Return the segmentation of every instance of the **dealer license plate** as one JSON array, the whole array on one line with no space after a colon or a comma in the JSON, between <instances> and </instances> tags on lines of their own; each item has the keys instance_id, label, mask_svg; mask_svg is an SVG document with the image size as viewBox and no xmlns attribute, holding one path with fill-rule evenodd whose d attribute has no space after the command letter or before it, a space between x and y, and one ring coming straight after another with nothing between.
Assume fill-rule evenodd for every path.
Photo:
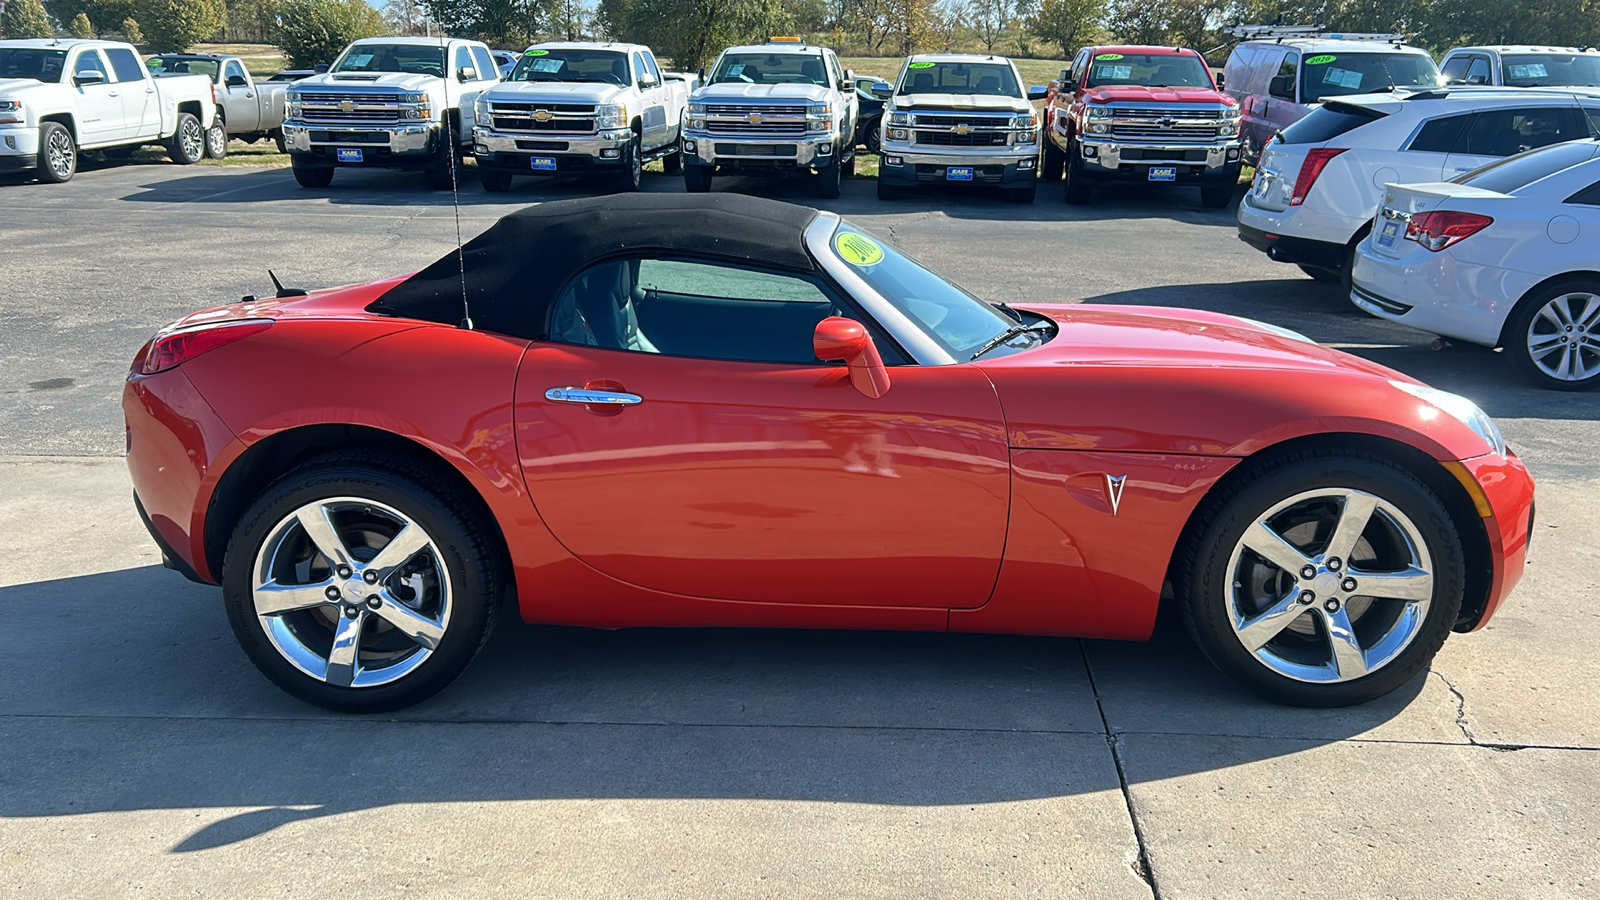
<instances>
[{"instance_id":1,"label":"dealer license plate","mask_svg":"<svg viewBox=\"0 0 1600 900\"><path fill-rule=\"evenodd\" d=\"M556 159L551 157L530 157L531 170L542 171L555 171L557 167Z\"/></svg>"},{"instance_id":2,"label":"dealer license plate","mask_svg":"<svg viewBox=\"0 0 1600 900\"><path fill-rule=\"evenodd\" d=\"M1148 174L1148 180L1158 182L1171 182L1175 181L1177 172L1176 167L1150 167Z\"/></svg>"},{"instance_id":3,"label":"dealer license plate","mask_svg":"<svg viewBox=\"0 0 1600 900\"><path fill-rule=\"evenodd\" d=\"M947 167L947 180L954 181L972 181L974 171L972 167Z\"/></svg>"},{"instance_id":4,"label":"dealer license plate","mask_svg":"<svg viewBox=\"0 0 1600 900\"><path fill-rule=\"evenodd\" d=\"M352 162L359 163L363 161L363 150L356 148L338 148L336 151L336 158L338 162Z\"/></svg>"},{"instance_id":5,"label":"dealer license plate","mask_svg":"<svg viewBox=\"0 0 1600 900\"><path fill-rule=\"evenodd\" d=\"M1384 248L1391 248L1400 232L1400 223L1391 220L1384 223L1377 238L1377 245Z\"/></svg>"}]
</instances>

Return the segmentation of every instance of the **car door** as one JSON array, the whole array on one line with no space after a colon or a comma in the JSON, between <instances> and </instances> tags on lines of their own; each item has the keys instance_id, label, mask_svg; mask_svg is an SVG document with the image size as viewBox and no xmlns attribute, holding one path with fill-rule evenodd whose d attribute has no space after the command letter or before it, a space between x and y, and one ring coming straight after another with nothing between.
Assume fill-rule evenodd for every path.
<instances>
[{"instance_id":1,"label":"car door","mask_svg":"<svg viewBox=\"0 0 1600 900\"><path fill-rule=\"evenodd\" d=\"M1511 107L1478 111L1462 131L1445 162L1444 177L1448 179L1473 170L1501 158L1554 143L1587 138L1590 132L1582 111L1575 105L1561 106Z\"/></svg>"},{"instance_id":2,"label":"car door","mask_svg":"<svg viewBox=\"0 0 1600 900\"><path fill-rule=\"evenodd\" d=\"M1388 182L1401 183L1411 181L1435 181L1450 177L1445 172L1447 160L1476 113L1463 113L1451 116L1444 116L1424 121L1400 154L1396 154L1395 176L1384 179Z\"/></svg>"},{"instance_id":3,"label":"car door","mask_svg":"<svg viewBox=\"0 0 1600 900\"><path fill-rule=\"evenodd\" d=\"M898 350L880 339L893 378L888 392L874 401L850 384L845 367L818 362L810 347L816 324L833 313L863 319L837 289L811 278L708 260L667 259L643 255L598 263L572 279L553 310L548 340L532 344L519 371L515 400L517 444L530 494L546 526L576 558L613 578L650 589L693 597L767 603L970 609L987 601L998 573L1009 504L1009 462L1000 407L989 379L973 366L893 366Z\"/></svg>"},{"instance_id":4,"label":"car door","mask_svg":"<svg viewBox=\"0 0 1600 900\"><path fill-rule=\"evenodd\" d=\"M73 61L72 76L76 96L74 104L78 118L78 140L81 145L105 144L123 139L128 131L125 122L121 88L111 80L110 71L99 51L93 48L84 48Z\"/></svg>"},{"instance_id":5,"label":"car door","mask_svg":"<svg viewBox=\"0 0 1600 900\"><path fill-rule=\"evenodd\" d=\"M254 132L260 129L261 108L257 90L250 82L241 63L236 60L229 60L224 63L221 75L222 83L219 90L229 133L234 134Z\"/></svg>"},{"instance_id":6,"label":"car door","mask_svg":"<svg viewBox=\"0 0 1600 900\"><path fill-rule=\"evenodd\" d=\"M1287 51L1269 82L1268 97L1265 116L1271 136L1304 117L1307 111L1299 102L1299 75L1301 56L1300 51L1291 48Z\"/></svg>"},{"instance_id":7,"label":"car door","mask_svg":"<svg viewBox=\"0 0 1600 900\"><path fill-rule=\"evenodd\" d=\"M635 50L630 54L632 75L642 103L641 118L643 148L652 150L666 141L667 113L664 101L664 92L658 72L652 75L641 52Z\"/></svg>"},{"instance_id":8,"label":"car door","mask_svg":"<svg viewBox=\"0 0 1600 900\"><path fill-rule=\"evenodd\" d=\"M855 127L859 119L859 106L854 90L839 87L847 82L842 65L833 51L824 50L825 68L831 79L834 91L840 95L845 105L842 118L843 125L842 144L838 152L842 154L855 144Z\"/></svg>"},{"instance_id":9,"label":"car door","mask_svg":"<svg viewBox=\"0 0 1600 900\"><path fill-rule=\"evenodd\" d=\"M121 123L118 131L121 138L132 140L160 136L160 109L154 81L136 55L129 48L111 47L105 49L105 56L111 67L115 90L119 97L121 109Z\"/></svg>"}]
</instances>

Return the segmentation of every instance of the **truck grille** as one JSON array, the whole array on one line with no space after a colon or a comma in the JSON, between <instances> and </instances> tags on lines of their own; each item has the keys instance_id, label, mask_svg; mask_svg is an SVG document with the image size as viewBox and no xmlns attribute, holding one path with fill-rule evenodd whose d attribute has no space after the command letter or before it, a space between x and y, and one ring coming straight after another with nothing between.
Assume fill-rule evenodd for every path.
<instances>
[{"instance_id":1,"label":"truck grille","mask_svg":"<svg viewBox=\"0 0 1600 900\"><path fill-rule=\"evenodd\" d=\"M1210 109L1181 109L1113 108L1111 138L1119 140L1157 142L1215 142L1221 123L1217 117L1219 110Z\"/></svg>"},{"instance_id":2,"label":"truck grille","mask_svg":"<svg viewBox=\"0 0 1600 900\"><path fill-rule=\"evenodd\" d=\"M927 113L912 115L913 143L921 145L952 147L979 147L1006 146L1009 142L1014 118L1012 114L999 115L940 113Z\"/></svg>"},{"instance_id":3,"label":"truck grille","mask_svg":"<svg viewBox=\"0 0 1600 900\"><path fill-rule=\"evenodd\" d=\"M394 124L401 121L401 111L397 97L365 93L302 93L300 102L303 121L312 124Z\"/></svg>"},{"instance_id":4,"label":"truck grille","mask_svg":"<svg viewBox=\"0 0 1600 900\"><path fill-rule=\"evenodd\" d=\"M731 157L794 157L798 155L796 146L792 144L783 145L779 144L743 144L718 142L714 144L714 151L718 156Z\"/></svg>"},{"instance_id":5,"label":"truck grille","mask_svg":"<svg viewBox=\"0 0 1600 900\"><path fill-rule=\"evenodd\" d=\"M977 131L965 134L959 134L951 132L936 132L916 131L915 136L915 143L923 145L971 147L980 146L1005 146L1009 141L1007 132Z\"/></svg>"},{"instance_id":6,"label":"truck grille","mask_svg":"<svg viewBox=\"0 0 1600 900\"><path fill-rule=\"evenodd\" d=\"M559 104L494 102L490 104L492 128L497 131L532 133L557 133L588 134L596 132L595 107L591 104Z\"/></svg>"},{"instance_id":7,"label":"truck grille","mask_svg":"<svg viewBox=\"0 0 1600 900\"><path fill-rule=\"evenodd\" d=\"M761 135L765 134L786 135L797 135L806 133L806 125L804 121L788 121L764 122L753 124L747 122L707 120L706 132L715 135Z\"/></svg>"},{"instance_id":8,"label":"truck grille","mask_svg":"<svg viewBox=\"0 0 1600 900\"><path fill-rule=\"evenodd\" d=\"M805 105L787 106L766 105L712 104L707 106L706 114L711 117L735 117L740 118L754 114L764 116L788 116L805 117L807 109Z\"/></svg>"},{"instance_id":9,"label":"truck grille","mask_svg":"<svg viewBox=\"0 0 1600 900\"><path fill-rule=\"evenodd\" d=\"M915 127L935 127L950 128L958 126L966 126L972 128L1009 128L1012 116L998 117L980 116L934 115L919 114L914 116L913 123Z\"/></svg>"}]
</instances>

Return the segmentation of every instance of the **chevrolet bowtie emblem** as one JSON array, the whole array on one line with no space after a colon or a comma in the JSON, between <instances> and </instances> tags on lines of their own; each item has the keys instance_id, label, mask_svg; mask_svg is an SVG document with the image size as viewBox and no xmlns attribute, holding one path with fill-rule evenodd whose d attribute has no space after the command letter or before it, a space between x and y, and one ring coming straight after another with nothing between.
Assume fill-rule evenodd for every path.
<instances>
[{"instance_id":1,"label":"chevrolet bowtie emblem","mask_svg":"<svg viewBox=\"0 0 1600 900\"><path fill-rule=\"evenodd\" d=\"M348 112L352 111L356 108L356 104L352 101L348 100L344 100L339 103L339 108L343 111Z\"/></svg>"},{"instance_id":2,"label":"chevrolet bowtie emblem","mask_svg":"<svg viewBox=\"0 0 1600 900\"><path fill-rule=\"evenodd\" d=\"M550 121L554 116L549 110L539 109L532 112L533 121L544 122Z\"/></svg>"},{"instance_id":3,"label":"chevrolet bowtie emblem","mask_svg":"<svg viewBox=\"0 0 1600 900\"><path fill-rule=\"evenodd\" d=\"M1169 129L1173 127L1177 124L1177 120L1171 116L1161 118L1157 123L1164 129Z\"/></svg>"},{"instance_id":4,"label":"chevrolet bowtie emblem","mask_svg":"<svg viewBox=\"0 0 1600 900\"><path fill-rule=\"evenodd\" d=\"M968 135L973 129L969 126L965 124L956 124L952 130L955 135Z\"/></svg>"},{"instance_id":5,"label":"chevrolet bowtie emblem","mask_svg":"<svg viewBox=\"0 0 1600 900\"><path fill-rule=\"evenodd\" d=\"M751 113L746 118L747 123L753 125L761 124L763 120L763 116L758 113Z\"/></svg>"}]
</instances>

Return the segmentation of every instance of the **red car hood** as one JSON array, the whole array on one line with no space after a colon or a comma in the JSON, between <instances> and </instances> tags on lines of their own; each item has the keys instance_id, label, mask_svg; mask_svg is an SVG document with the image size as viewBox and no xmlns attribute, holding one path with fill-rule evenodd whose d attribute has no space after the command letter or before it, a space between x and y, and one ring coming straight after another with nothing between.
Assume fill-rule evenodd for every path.
<instances>
[{"instance_id":1,"label":"red car hood","mask_svg":"<svg viewBox=\"0 0 1600 900\"><path fill-rule=\"evenodd\" d=\"M1118 85L1086 90L1084 96L1085 102L1096 103L1131 102L1191 103L1233 103L1231 97L1209 88L1183 87L1153 87L1133 85Z\"/></svg>"}]
</instances>

